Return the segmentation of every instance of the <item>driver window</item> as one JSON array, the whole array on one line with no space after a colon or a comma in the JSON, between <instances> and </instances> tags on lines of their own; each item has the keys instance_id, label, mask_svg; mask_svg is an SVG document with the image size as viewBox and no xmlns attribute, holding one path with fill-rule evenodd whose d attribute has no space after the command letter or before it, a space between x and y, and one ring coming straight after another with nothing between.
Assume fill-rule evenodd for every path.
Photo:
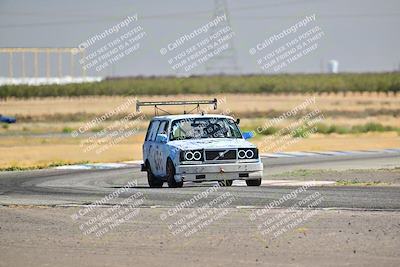
<instances>
[{"instance_id":1,"label":"driver window","mask_svg":"<svg viewBox=\"0 0 400 267\"><path fill-rule=\"evenodd\" d=\"M190 125L191 121L182 121L173 125L173 128L171 133L173 137L173 139L180 139L185 137L187 133L188 132L184 130L186 129L187 131L188 127L190 131Z\"/></svg>"},{"instance_id":2,"label":"driver window","mask_svg":"<svg viewBox=\"0 0 400 267\"><path fill-rule=\"evenodd\" d=\"M166 134L165 128L166 122L167 121L162 121L159 126L158 129L157 134Z\"/></svg>"}]
</instances>

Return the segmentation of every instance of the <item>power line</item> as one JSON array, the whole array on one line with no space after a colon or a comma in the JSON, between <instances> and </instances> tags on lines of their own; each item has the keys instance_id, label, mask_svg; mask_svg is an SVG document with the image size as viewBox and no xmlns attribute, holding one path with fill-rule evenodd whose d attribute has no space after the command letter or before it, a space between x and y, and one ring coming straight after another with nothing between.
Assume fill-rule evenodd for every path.
<instances>
[{"instance_id":1,"label":"power line","mask_svg":"<svg viewBox=\"0 0 400 267\"><path fill-rule=\"evenodd\" d=\"M276 6L281 6L297 4L306 2L317 1L321 0L294 0L288 1L258 5L245 6L241 6L229 9L232 11L236 10L240 11L244 10L253 9L268 8ZM55 17L64 16L83 16L87 17L90 16L92 17L96 15L91 14L87 14L65 13L57 13L59 14L51 13L46 13L24 12L19 13L17 12L0 12L0 15L6 15L19 16L17 15L26 16L36 16L43 17L44 15L51 16L57 16ZM192 11L184 12L172 13L162 14L148 15L143 18L159 18L174 17L178 16L185 15L189 16L202 14L207 16L214 11L212 8L207 10ZM105 16L101 16L98 18L106 18L110 16L106 15Z\"/></svg>"},{"instance_id":2,"label":"power line","mask_svg":"<svg viewBox=\"0 0 400 267\"><path fill-rule=\"evenodd\" d=\"M73 25L77 24L90 23L96 23L110 21L119 21L126 17L121 17L115 18L113 18L92 20L90 19L83 20L65 21L41 22L35 23L10 24L0 25L0 29L13 28L19 28L21 27L26 28L48 26ZM387 14L334 14L318 15L318 19L329 19L352 18L391 18L396 17L400 19L400 13L391 13ZM295 15L291 16L285 15L280 16L231 16L238 20L281 20L301 18L304 16ZM144 16L139 19L161 19L161 17L149 16ZM162 18L175 19L182 19L182 17L173 16L169 17L164 17ZM197 19L192 15L186 15L192 19ZM198 17L198 19L203 19L206 17Z\"/></svg>"}]
</instances>

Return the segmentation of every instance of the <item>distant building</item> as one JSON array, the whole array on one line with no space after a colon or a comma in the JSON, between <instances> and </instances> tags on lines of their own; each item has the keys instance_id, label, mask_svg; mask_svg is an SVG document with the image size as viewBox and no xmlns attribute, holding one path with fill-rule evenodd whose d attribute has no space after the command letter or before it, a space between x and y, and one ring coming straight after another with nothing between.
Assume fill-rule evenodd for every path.
<instances>
[{"instance_id":1,"label":"distant building","mask_svg":"<svg viewBox=\"0 0 400 267\"><path fill-rule=\"evenodd\" d=\"M339 69L339 62L336 60L330 60L328 63L328 73L338 73Z\"/></svg>"}]
</instances>

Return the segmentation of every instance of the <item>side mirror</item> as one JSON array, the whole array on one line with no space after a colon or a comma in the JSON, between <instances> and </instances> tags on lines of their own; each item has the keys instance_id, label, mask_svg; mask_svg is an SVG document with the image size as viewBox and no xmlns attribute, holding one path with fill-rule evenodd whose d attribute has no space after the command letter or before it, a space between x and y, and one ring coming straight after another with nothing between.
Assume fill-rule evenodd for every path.
<instances>
[{"instance_id":1,"label":"side mirror","mask_svg":"<svg viewBox=\"0 0 400 267\"><path fill-rule=\"evenodd\" d=\"M254 137L254 133L252 132L243 132L242 136L243 136L244 139L249 139L253 137Z\"/></svg>"},{"instance_id":2,"label":"side mirror","mask_svg":"<svg viewBox=\"0 0 400 267\"><path fill-rule=\"evenodd\" d=\"M156 138L156 142L161 143L166 143L168 138L167 139L167 135L165 134L157 134Z\"/></svg>"},{"instance_id":3,"label":"side mirror","mask_svg":"<svg viewBox=\"0 0 400 267\"><path fill-rule=\"evenodd\" d=\"M240 118L237 118L236 120L236 124L239 125L240 123Z\"/></svg>"}]
</instances>

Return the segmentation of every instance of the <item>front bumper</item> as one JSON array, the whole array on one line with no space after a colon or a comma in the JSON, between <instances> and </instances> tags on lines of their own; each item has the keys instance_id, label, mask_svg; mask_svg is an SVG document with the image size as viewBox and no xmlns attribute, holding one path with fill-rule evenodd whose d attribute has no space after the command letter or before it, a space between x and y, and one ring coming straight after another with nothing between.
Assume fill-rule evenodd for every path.
<instances>
[{"instance_id":1,"label":"front bumper","mask_svg":"<svg viewBox=\"0 0 400 267\"><path fill-rule=\"evenodd\" d=\"M238 163L214 164L184 165L180 165L176 166L176 172L175 179L177 182L184 181L209 181L232 180L241 180L258 179L262 178L263 170L263 166L262 162L258 161L256 162Z\"/></svg>"}]
</instances>

